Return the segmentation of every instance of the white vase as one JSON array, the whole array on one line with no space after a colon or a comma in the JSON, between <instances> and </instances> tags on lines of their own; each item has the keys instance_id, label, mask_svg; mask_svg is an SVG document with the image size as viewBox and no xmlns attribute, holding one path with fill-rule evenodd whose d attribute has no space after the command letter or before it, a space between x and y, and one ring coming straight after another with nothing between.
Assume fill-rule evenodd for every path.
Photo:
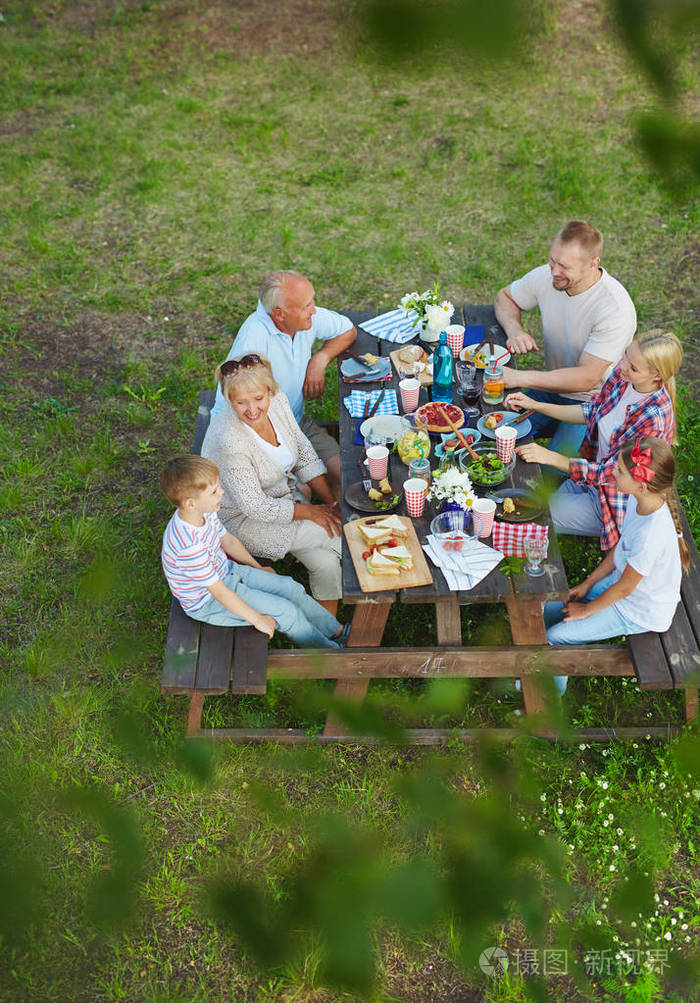
<instances>
[{"instance_id":1,"label":"white vase","mask_svg":"<svg viewBox=\"0 0 700 1003\"><path fill-rule=\"evenodd\" d=\"M423 341L430 344L435 343L439 341L440 334L445 328L445 324L440 318L437 322L427 323L424 319L423 324L423 330L420 336Z\"/></svg>"}]
</instances>

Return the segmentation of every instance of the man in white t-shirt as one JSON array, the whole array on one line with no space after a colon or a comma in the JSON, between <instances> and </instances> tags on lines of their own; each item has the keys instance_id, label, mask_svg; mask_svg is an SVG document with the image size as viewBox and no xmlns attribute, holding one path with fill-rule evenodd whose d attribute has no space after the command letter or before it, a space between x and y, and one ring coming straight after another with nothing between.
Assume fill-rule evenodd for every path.
<instances>
[{"instance_id":1,"label":"man in white t-shirt","mask_svg":"<svg viewBox=\"0 0 700 1003\"><path fill-rule=\"evenodd\" d=\"M599 390L633 338L636 328L636 311L629 295L622 285L600 266L604 238L596 228L582 221L571 221L558 231L551 246L548 264L537 267L498 292L494 304L496 316L507 335L507 348L516 355L539 350L537 342L521 325L522 311L539 306L542 318L546 371L504 369L505 388L524 387L534 399L560 404L574 404L587 400ZM535 436L552 436L551 448L565 455L575 455L583 439L586 426L559 423L540 414L530 418Z\"/></svg>"},{"instance_id":2,"label":"man in white t-shirt","mask_svg":"<svg viewBox=\"0 0 700 1003\"><path fill-rule=\"evenodd\" d=\"M325 430L304 413L303 400L318 398L323 393L326 369L331 360L348 348L356 338L356 329L348 318L336 312L315 305L315 291L310 281L295 271L287 270L270 273L263 281L256 310L242 324L227 357L239 358L246 353L260 353L270 361L275 379L288 398L297 422L326 466L331 485L337 495L340 490L340 468L339 445ZM218 388L212 418L226 403ZM324 343L314 354L312 350L317 339Z\"/></svg>"}]
</instances>

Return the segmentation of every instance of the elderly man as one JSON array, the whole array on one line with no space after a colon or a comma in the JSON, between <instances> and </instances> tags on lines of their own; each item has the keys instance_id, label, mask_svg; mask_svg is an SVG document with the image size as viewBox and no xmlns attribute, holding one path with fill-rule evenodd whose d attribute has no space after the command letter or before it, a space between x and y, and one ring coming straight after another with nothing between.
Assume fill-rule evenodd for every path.
<instances>
[{"instance_id":1,"label":"elderly man","mask_svg":"<svg viewBox=\"0 0 700 1003\"><path fill-rule=\"evenodd\" d=\"M258 352L270 360L275 378L288 398L294 414L302 430L326 465L332 488L338 498L340 491L340 468L339 443L303 412L303 400L318 398L323 392L327 365L351 345L356 336L356 330L348 318L333 311L316 306L314 289L310 281L295 271L287 270L270 273L263 281L256 310L243 322L227 358L238 357L248 352ZM218 388L212 416L226 404ZM322 347L312 354L315 339L323 341Z\"/></svg>"},{"instance_id":2,"label":"elderly man","mask_svg":"<svg viewBox=\"0 0 700 1003\"><path fill-rule=\"evenodd\" d=\"M539 350L536 340L521 326L521 312L539 306L541 311L546 370L515 370L506 368L504 372L506 389L517 386L528 389L528 395L538 400L561 404L575 404L587 400L599 390L633 338L636 328L636 311L629 295L622 285L600 266L604 238L596 228L582 221L570 221L558 231L551 246L548 264L537 267L498 292L494 304L496 316L507 334L507 348L516 355ZM566 455L575 455L583 439L586 426L561 423L536 414L531 420L535 436L552 436L551 448Z\"/></svg>"}]
</instances>

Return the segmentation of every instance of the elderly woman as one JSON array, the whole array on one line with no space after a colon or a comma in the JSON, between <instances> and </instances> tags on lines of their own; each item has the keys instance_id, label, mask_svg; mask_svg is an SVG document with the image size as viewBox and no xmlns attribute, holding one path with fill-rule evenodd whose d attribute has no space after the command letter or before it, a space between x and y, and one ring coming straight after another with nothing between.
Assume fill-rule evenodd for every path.
<instances>
[{"instance_id":1,"label":"elderly woman","mask_svg":"<svg viewBox=\"0 0 700 1003\"><path fill-rule=\"evenodd\" d=\"M274 379L270 362L259 354L247 354L224 362L217 371L217 380L228 405L213 417L205 437L201 453L219 467L224 497L219 515L226 528L256 556L277 560L290 553L308 568L311 594L334 615L342 592L340 564L341 551L339 511L326 475L326 469L296 421L287 398ZM313 505L303 501L297 485L308 485L320 498L323 504Z\"/></svg>"}]
</instances>

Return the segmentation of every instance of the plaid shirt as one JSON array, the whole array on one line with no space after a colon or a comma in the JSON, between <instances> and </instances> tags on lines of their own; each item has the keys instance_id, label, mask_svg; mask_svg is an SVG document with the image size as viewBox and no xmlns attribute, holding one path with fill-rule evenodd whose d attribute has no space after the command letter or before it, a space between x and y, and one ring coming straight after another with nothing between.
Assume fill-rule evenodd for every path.
<instances>
[{"instance_id":1,"label":"plaid shirt","mask_svg":"<svg viewBox=\"0 0 700 1003\"><path fill-rule=\"evenodd\" d=\"M669 443L673 441L675 422L671 399L664 385L637 404L628 406L624 422L611 436L607 456L600 462L596 462L598 433L597 429L598 421L616 407L629 383L622 378L619 363L598 394L581 404L587 424L586 433L581 449L581 456L570 460L569 477L574 481L598 486L603 522L601 546L604 551L611 549L618 541L629 496L619 493L613 476L620 450L626 439L647 436L659 437Z\"/></svg>"}]
</instances>

